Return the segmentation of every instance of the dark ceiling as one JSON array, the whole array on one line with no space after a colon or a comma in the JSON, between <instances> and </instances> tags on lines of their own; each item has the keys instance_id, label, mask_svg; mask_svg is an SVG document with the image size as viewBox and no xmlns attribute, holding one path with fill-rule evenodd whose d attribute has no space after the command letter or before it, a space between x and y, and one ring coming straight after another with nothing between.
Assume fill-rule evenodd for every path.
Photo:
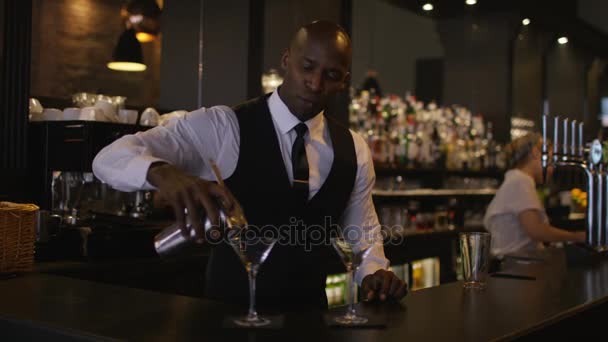
<instances>
[{"instance_id":1,"label":"dark ceiling","mask_svg":"<svg viewBox=\"0 0 608 342\"><path fill-rule=\"evenodd\" d=\"M416 12L438 18L446 18L459 16L479 12L515 12L528 15L537 14L562 17L576 15L577 7L577 0L571 0L548 1L538 0L477 0L477 4L471 6L466 4L464 0L384 0L396 6L404 8ZM427 3L431 3L435 9L431 12L426 12L422 10L422 6Z\"/></svg>"},{"instance_id":2,"label":"dark ceiling","mask_svg":"<svg viewBox=\"0 0 608 342\"><path fill-rule=\"evenodd\" d=\"M578 17L578 1L571 0L477 0L477 4L472 6L466 4L464 0L382 0L397 6L425 16L440 20L465 16L498 13L512 14L519 18L531 18L536 26L546 32L558 35L567 35L574 43L595 55L608 58L608 35ZM422 10L422 6L427 3L431 3L434 8L430 13Z\"/></svg>"}]
</instances>

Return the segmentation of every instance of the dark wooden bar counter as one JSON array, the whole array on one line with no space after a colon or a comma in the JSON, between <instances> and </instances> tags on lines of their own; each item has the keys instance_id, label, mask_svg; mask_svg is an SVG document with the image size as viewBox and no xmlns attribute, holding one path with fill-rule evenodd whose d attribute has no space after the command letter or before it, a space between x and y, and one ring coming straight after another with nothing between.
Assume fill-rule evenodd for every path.
<instances>
[{"instance_id":1,"label":"dark wooden bar counter","mask_svg":"<svg viewBox=\"0 0 608 342\"><path fill-rule=\"evenodd\" d=\"M385 320L386 327L378 329L346 329L326 327L323 322L323 312L286 313L283 329L277 330L262 329L254 331L221 328L225 316L245 313L242 309L207 300L133 289L45 274L33 274L0 282L0 336L6 341L40 339L61 341L111 339L136 341L231 340L261 341L292 339L318 341L322 340L345 341L483 341L522 338L567 325L569 320L599 309L608 301L608 259L602 259L592 264L568 265L563 250L550 250L545 253L545 262L510 263L503 272L534 276L536 281L490 277L486 291L473 291L463 290L461 281L411 293L402 302L383 305L364 303L359 306L361 312L373 319ZM597 332L585 331L591 336Z\"/></svg>"}]
</instances>

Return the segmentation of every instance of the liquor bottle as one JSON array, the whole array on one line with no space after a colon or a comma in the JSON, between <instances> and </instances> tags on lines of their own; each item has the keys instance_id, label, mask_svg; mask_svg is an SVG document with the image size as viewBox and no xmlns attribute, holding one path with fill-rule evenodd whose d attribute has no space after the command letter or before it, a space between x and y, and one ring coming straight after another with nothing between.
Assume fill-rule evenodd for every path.
<instances>
[{"instance_id":1,"label":"liquor bottle","mask_svg":"<svg viewBox=\"0 0 608 342\"><path fill-rule=\"evenodd\" d=\"M491 170L496 169L496 148L495 143L493 137L493 125L490 121L487 124L487 130L486 135L487 145L486 150L487 158L487 162L486 167Z\"/></svg>"},{"instance_id":2,"label":"liquor bottle","mask_svg":"<svg viewBox=\"0 0 608 342\"><path fill-rule=\"evenodd\" d=\"M397 131L394 130L390 132L390 135L387 142L387 161L391 166L395 165L397 156L397 149L399 148L400 142L399 136Z\"/></svg>"},{"instance_id":3,"label":"liquor bottle","mask_svg":"<svg viewBox=\"0 0 608 342\"><path fill-rule=\"evenodd\" d=\"M437 125L433 125L432 139L433 157L434 161L432 166L436 168L440 168L445 165L445 150L441 141L438 131Z\"/></svg>"},{"instance_id":4,"label":"liquor bottle","mask_svg":"<svg viewBox=\"0 0 608 342\"><path fill-rule=\"evenodd\" d=\"M402 166L407 166L409 160L408 159L408 134L407 130L405 126L401 126L400 128L399 126L399 145L398 152L399 150L398 163Z\"/></svg>"},{"instance_id":5,"label":"liquor bottle","mask_svg":"<svg viewBox=\"0 0 608 342\"><path fill-rule=\"evenodd\" d=\"M407 148L407 168L415 168L417 163L419 150L417 138L415 132L414 124L408 126L408 132L407 137L408 141Z\"/></svg>"},{"instance_id":6,"label":"liquor bottle","mask_svg":"<svg viewBox=\"0 0 608 342\"><path fill-rule=\"evenodd\" d=\"M455 198L450 198L448 202L448 214L447 212L448 219L448 223L447 221L448 226L448 230L455 230L456 228L456 215L458 204L457 199Z\"/></svg>"}]
</instances>

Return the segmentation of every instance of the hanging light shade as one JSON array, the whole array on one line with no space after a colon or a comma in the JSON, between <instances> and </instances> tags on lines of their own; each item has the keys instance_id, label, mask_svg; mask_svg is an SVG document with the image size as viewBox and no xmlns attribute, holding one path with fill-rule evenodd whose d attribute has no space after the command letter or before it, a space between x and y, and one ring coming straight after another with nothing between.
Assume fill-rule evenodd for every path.
<instances>
[{"instance_id":1,"label":"hanging light shade","mask_svg":"<svg viewBox=\"0 0 608 342\"><path fill-rule=\"evenodd\" d=\"M157 38L160 31L160 23L161 9L155 0L131 0L124 5L121 10L121 15L127 27L135 29L136 33L136 38L142 43L150 42Z\"/></svg>"},{"instance_id":2,"label":"hanging light shade","mask_svg":"<svg viewBox=\"0 0 608 342\"><path fill-rule=\"evenodd\" d=\"M136 38L134 29L126 29L120 36L117 44L113 52L113 56L112 61L107 64L107 67L113 70L122 71L129 71L138 72L145 71L147 67L143 62L142 50L140 42Z\"/></svg>"},{"instance_id":3,"label":"hanging light shade","mask_svg":"<svg viewBox=\"0 0 608 342\"><path fill-rule=\"evenodd\" d=\"M274 69L270 69L269 71L263 74L261 78L262 86L264 94L266 94L274 91L283 83L283 79L278 72Z\"/></svg>"}]
</instances>

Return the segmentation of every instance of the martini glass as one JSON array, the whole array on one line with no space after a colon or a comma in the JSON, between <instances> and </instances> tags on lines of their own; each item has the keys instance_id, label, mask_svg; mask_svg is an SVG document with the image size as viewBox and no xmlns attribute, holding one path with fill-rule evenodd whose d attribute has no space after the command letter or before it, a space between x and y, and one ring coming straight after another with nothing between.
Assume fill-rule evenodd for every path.
<instances>
[{"instance_id":1,"label":"martini glass","mask_svg":"<svg viewBox=\"0 0 608 342\"><path fill-rule=\"evenodd\" d=\"M342 325L354 325L367 323L368 318L357 315L354 305L356 284L355 279L355 275L364 258L369 254L374 241L372 231L366 231L353 227L349 227L339 232L336 237L331 237L331 242L337 253L340 257L346 269L348 282L347 286L348 290L348 307L346 313L342 316L334 317L335 322Z\"/></svg>"},{"instance_id":2,"label":"martini glass","mask_svg":"<svg viewBox=\"0 0 608 342\"><path fill-rule=\"evenodd\" d=\"M267 237L252 230L246 229L236 229L228 232L228 242L239 257L245 268L248 274L249 282L249 298L250 296L249 308L247 316L234 320L235 324L246 327L257 327L271 324L270 320L259 316L255 308L256 277L260 267L265 262L277 239L272 237Z\"/></svg>"},{"instance_id":3,"label":"martini glass","mask_svg":"<svg viewBox=\"0 0 608 342\"><path fill-rule=\"evenodd\" d=\"M256 277L260 267L264 263L277 240L275 236L264 234L260 231L256 229L248 229L248 223L240 204L234 199L233 205L226 218L227 230L226 235L228 242L231 246L243 264L248 274L249 282L249 295L250 299L249 308L247 316L234 320L235 324L246 327L255 327L264 326L270 324L270 320L259 316L255 308L256 281ZM214 173L217 182L221 187L226 188L219 168L213 159L209 159L209 163Z\"/></svg>"}]
</instances>

